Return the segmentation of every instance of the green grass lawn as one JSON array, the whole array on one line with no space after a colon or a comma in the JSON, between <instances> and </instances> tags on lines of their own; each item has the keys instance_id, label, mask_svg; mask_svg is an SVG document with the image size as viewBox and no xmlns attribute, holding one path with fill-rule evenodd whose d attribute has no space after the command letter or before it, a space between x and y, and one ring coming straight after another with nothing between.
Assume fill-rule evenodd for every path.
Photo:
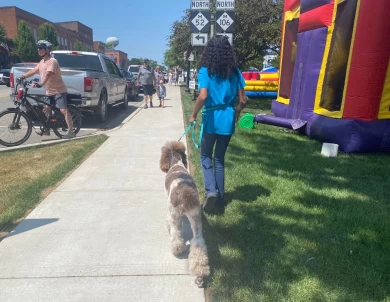
<instances>
[{"instance_id":1,"label":"green grass lawn","mask_svg":"<svg viewBox=\"0 0 390 302\"><path fill-rule=\"evenodd\" d=\"M19 219L23 218L27 212L35 207L55 186L61 180L71 171L75 168L108 138L104 135L100 135L78 140L74 140L64 143L56 145L39 147L23 150L0 153L0 241L11 230L15 227Z\"/></svg>"},{"instance_id":2,"label":"green grass lawn","mask_svg":"<svg viewBox=\"0 0 390 302\"><path fill-rule=\"evenodd\" d=\"M204 232L209 251L212 273L207 294L209 301L390 301L390 195L388 186L390 177L390 157L386 155L351 155L341 154L336 158L325 158L320 155L321 143L294 133L287 133L280 128L258 124L253 130L237 130L229 146L226 158L226 200L228 204L225 214L221 216L206 216L204 220ZM199 162L199 151L191 146L190 157L194 175L200 190L203 195L203 178ZM270 111L271 100L250 100L244 112L255 113L266 113ZM193 106L190 96L181 91L186 123Z\"/></svg>"}]
</instances>

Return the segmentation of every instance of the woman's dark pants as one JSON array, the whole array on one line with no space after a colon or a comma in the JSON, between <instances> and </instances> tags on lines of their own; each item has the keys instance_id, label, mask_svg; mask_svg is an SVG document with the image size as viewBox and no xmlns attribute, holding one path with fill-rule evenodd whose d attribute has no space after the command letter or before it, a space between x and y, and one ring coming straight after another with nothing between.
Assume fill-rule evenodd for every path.
<instances>
[{"instance_id":1,"label":"woman's dark pants","mask_svg":"<svg viewBox=\"0 0 390 302\"><path fill-rule=\"evenodd\" d=\"M225 207L224 196L224 190L225 170L224 164L225 154L231 138L231 135L225 135L211 134L204 132L202 137L201 148L201 162L204 178L205 187L206 191L206 196L214 193L219 193L219 197L216 204L220 207ZM214 157L213 156L213 152L214 146L215 144ZM212 158L214 158L214 165L213 167Z\"/></svg>"}]
</instances>

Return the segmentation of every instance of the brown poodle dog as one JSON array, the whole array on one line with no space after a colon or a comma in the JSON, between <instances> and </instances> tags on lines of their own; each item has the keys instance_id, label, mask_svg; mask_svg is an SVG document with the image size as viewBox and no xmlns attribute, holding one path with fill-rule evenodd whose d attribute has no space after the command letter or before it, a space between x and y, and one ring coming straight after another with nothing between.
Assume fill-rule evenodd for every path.
<instances>
[{"instance_id":1,"label":"brown poodle dog","mask_svg":"<svg viewBox=\"0 0 390 302\"><path fill-rule=\"evenodd\" d=\"M182 253L187 249L181 233L182 223L182 217L186 215L191 225L193 236L190 245L190 252L188 257L190 272L196 276L195 283L201 288L204 284L204 278L210 275L210 269L208 261L207 250L202 231L201 208L198 192L194 181L187 169L187 160L184 143L173 141L165 144L162 148L162 152L160 162L160 167L162 171L167 173L165 180L165 190L168 197L169 210L167 220L170 237L172 245L172 253L176 256Z\"/></svg>"}]
</instances>

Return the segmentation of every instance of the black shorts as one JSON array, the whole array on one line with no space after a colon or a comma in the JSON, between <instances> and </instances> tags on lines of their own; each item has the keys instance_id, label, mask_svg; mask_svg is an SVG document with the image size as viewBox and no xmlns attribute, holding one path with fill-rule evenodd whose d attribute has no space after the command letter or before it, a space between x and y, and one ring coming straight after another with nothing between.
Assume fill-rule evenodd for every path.
<instances>
[{"instance_id":1,"label":"black shorts","mask_svg":"<svg viewBox=\"0 0 390 302\"><path fill-rule=\"evenodd\" d=\"M44 101L45 103L53 105L60 109L67 109L67 93L63 93L61 94L50 96L45 96Z\"/></svg>"},{"instance_id":2,"label":"black shorts","mask_svg":"<svg viewBox=\"0 0 390 302\"><path fill-rule=\"evenodd\" d=\"M154 86L152 85L143 85L143 94L145 95L152 96L154 93Z\"/></svg>"}]
</instances>

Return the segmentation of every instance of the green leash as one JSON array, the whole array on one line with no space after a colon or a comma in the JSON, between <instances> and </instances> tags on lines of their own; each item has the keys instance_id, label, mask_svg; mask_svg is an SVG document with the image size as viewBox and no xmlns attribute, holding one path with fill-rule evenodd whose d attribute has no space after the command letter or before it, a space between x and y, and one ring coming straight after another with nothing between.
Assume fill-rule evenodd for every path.
<instances>
[{"instance_id":1,"label":"green leash","mask_svg":"<svg viewBox=\"0 0 390 302\"><path fill-rule=\"evenodd\" d=\"M198 149L200 148L203 134L203 130L206 118L205 113L211 111L223 109L225 109L229 107L233 107L233 105L219 105L221 106L217 106L206 108L205 107L202 111L202 122L200 127L199 136L198 140L196 140L196 130L197 122L195 121L188 126L185 130L181 137L180 137L178 141L180 141L184 135L186 135L190 130L192 131L191 136L192 141L195 147Z\"/></svg>"},{"instance_id":2,"label":"green leash","mask_svg":"<svg viewBox=\"0 0 390 302\"><path fill-rule=\"evenodd\" d=\"M196 130L197 122L195 121L189 125L185 130L181 137L180 137L178 141L180 141L184 135L185 136L190 130L192 131L191 136L192 141L195 147L198 149L200 148L202 138L203 134L203 122L200 127L200 131L198 140L198 144L196 141Z\"/></svg>"}]
</instances>

